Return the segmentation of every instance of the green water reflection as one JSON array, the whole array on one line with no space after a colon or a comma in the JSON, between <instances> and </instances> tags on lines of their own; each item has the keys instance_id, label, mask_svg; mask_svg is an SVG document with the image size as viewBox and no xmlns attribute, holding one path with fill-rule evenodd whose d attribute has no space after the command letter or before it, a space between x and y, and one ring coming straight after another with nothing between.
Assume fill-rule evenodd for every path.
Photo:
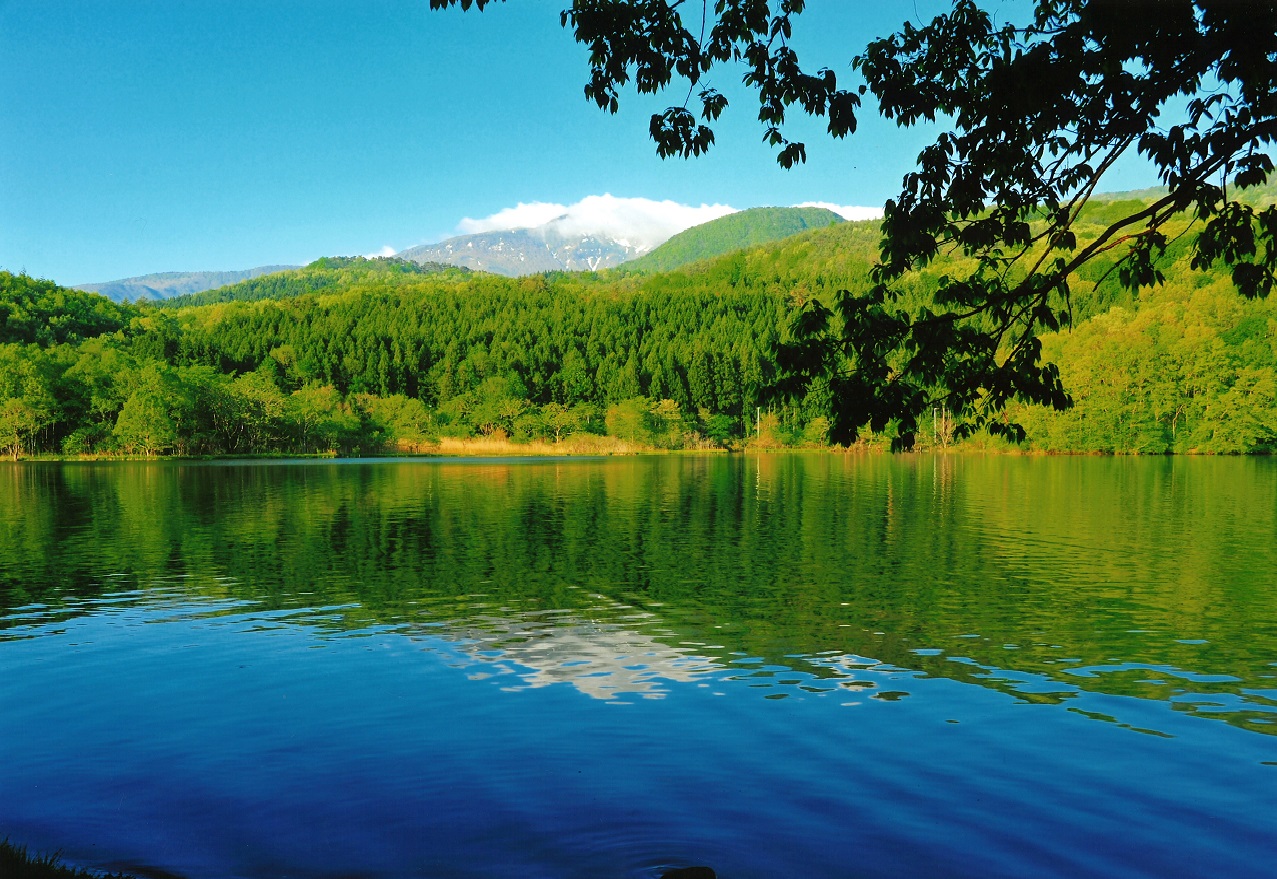
<instances>
[{"instance_id":1,"label":"green water reflection","mask_svg":"<svg viewBox=\"0 0 1277 879\"><path fill-rule=\"evenodd\" d=\"M28 637L35 622L97 612L118 602L201 603L212 616L253 606L281 626L303 621L339 636L377 626L445 636L493 674L520 667L526 686L566 681L602 699L622 693L654 695L711 667L730 667L771 696L835 684L892 699L867 669L908 669L1006 691L1025 701L1067 702L1086 692L1134 696L1259 732L1277 733L1277 468L1269 460L1093 459L844 456L823 455L534 461L5 465L0 475L0 638Z\"/></svg>"}]
</instances>

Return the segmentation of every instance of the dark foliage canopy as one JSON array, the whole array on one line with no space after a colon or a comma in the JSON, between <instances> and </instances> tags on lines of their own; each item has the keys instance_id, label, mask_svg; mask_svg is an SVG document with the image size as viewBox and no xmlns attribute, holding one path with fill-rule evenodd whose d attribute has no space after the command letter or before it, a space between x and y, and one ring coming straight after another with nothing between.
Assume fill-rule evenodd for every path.
<instances>
[{"instance_id":1,"label":"dark foliage canopy","mask_svg":"<svg viewBox=\"0 0 1277 879\"><path fill-rule=\"evenodd\" d=\"M999 416L1012 398L1066 408L1071 402L1054 363L1044 362L1039 335L1071 324L1070 277L1096 256L1120 249L1113 271L1132 289L1160 282L1158 259L1174 236L1192 234L1195 268L1229 265L1238 291L1246 297L1268 296L1277 278L1277 208L1240 201L1236 191L1266 182L1274 167L1269 151L1277 134L1277 4L1231 0L1037 0L1030 20L1001 24L971 0L957 0L945 14L873 41L851 60L852 83L830 70L805 70L789 43L805 0L574 0L561 19L591 51L586 97L613 113L626 85L645 93L687 94L688 100L652 117L651 133L661 156L696 156L710 147L727 98L706 84L712 69L737 64L759 101L758 117L782 167L805 161L806 145L784 136L787 114L795 111L824 118L833 138L852 134L866 102L903 127L933 121L943 130L905 177L900 196L886 203L879 260L870 292L839 297L833 309L813 301L794 327L794 342L781 352L796 394L816 376L828 376L834 391L833 437L847 442L866 424L878 431L894 423L900 446L911 445L921 414L941 405L964 416L963 433L982 427L1016 438L1022 431ZM1080 240L1074 229L1080 213L1118 159L1136 152L1155 166L1165 190L1113 220L1100 234ZM898 288L905 277L947 254L962 256L962 270L945 279L932 303L907 303ZM432 7L483 8L493 0L429 0Z\"/></svg>"}]
</instances>

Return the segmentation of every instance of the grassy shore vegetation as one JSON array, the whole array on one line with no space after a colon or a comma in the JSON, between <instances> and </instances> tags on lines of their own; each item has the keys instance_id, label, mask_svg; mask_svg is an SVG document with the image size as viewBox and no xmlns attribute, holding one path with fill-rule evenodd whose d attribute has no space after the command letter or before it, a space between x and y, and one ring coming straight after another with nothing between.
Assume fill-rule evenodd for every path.
<instances>
[{"instance_id":1,"label":"grassy shore vegetation","mask_svg":"<svg viewBox=\"0 0 1277 879\"><path fill-rule=\"evenodd\" d=\"M822 446L828 443L829 392L818 382L799 400L775 396L777 346L786 339L791 315L802 302L865 289L879 239L875 224L841 223L666 272L555 273L515 279L389 260L335 259L160 304L125 305L22 275L0 272L0 449L7 455L182 455L431 453L505 449L606 453L651 449ZM1277 306L1237 295L1225 270L1200 272L1187 267L1191 228L1168 251L1161 265L1165 283L1136 295L1122 287L1102 259L1090 263L1073 282L1074 328L1046 338L1047 357L1057 363L1076 406L1065 412L1013 405L1006 416L1027 426L1029 451L1136 453L1255 453L1277 448ZM922 307L952 263L938 262L909 278L909 307ZM919 436L924 445L949 446L950 418L938 408ZM1127 204L1093 205L1094 228Z\"/></svg>"},{"instance_id":2,"label":"grassy shore vegetation","mask_svg":"<svg viewBox=\"0 0 1277 879\"><path fill-rule=\"evenodd\" d=\"M7 840L0 841L0 877L7 879L132 879L123 873L105 874L96 873L63 865L57 855L37 855L29 853L25 846L16 845Z\"/></svg>"}]
</instances>

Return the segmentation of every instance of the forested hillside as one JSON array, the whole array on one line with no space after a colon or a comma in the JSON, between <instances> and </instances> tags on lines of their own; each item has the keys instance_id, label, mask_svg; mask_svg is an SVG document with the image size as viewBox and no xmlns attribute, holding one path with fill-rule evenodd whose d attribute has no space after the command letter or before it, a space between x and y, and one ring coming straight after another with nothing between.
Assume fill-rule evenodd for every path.
<instances>
[{"instance_id":1,"label":"forested hillside","mask_svg":"<svg viewBox=\"0 0 1277 879\"><path fill-rule=\"evenodd\" d=\"M821 445L827 441L826 392L818 385L801 400L783 401L771 392L778 376L776 351L797 305L814 297L827 302L840 290L863 291L879 239L874 223L841 223L666 273L556 273L516 279L394 260L337 259L160 304L125 305L23 276L0 273L0 445L7 454L126 454L375 453L430 450L442 439L484 436L550 443L604 436L634 446ZM1027 426L1030 449L1088 452L1257 452L1277 446L1277 311L1268 301L1247 301L1236 294L1225 271L1191 272L1185 234L1163 259L1164 285L1136 296L1120 286L1111 265L1094 262L1073 283L1074 329L1046 338L1046 356L1058 363L1076 406L1063 414L1021 405L1006 414ZM921 307L950 262L912 276L902 307ZM950 432L945 412L937 410L922 443L945 445ZM1090 229L1124 206L1114 202L1095 206Z\"/></svg>"},{"instance_id":2,"label":"forested hillside","mask_svg":"<svg viewBox=\"0 0 1277 879\"><path fill-rule=\"evenodd\" d=\"M445 274L455 278L464 277L470 269L430 262L421 263L394 257L329 257L319 259L304 267L244 280L206 291L171 297L156 304L163 307L175 308L235 301L254 301L264 299L281 299L312 293L335 292L360 286L366 289L379 284L387 289L422 275Z\"/></svg>"},{"instance_id":3,"label":"forested hillside","mask_svg":"<svg viewBox=\"0 0 1277 879\"><path fill-rule=\"evenodd\" d=\"M651 252L624 263L626 269L657 272L673 270L693 262L713 258L735 251L780 240L807 230L844 222L840 216L826 209L811 207L804 208L761 207L739 211L687 229L675 235Z\"/></svg>"}]
</instances>

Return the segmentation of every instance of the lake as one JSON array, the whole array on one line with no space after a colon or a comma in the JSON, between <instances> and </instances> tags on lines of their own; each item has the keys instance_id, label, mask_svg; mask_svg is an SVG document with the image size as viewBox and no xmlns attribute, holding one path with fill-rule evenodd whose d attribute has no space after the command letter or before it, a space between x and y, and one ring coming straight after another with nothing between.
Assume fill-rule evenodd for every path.
<instances>
[{"instance_id":1,"label":"lake","mask_svg":"<svg viewBox=\"0 0 1277 879\"><path fill-rule=\"evenodd\" d=\"M672 866L710 865L722 879L797 877L1237 877L1270 875L1277 860L1277 460L797 455L528 460L6 464L0 467L0 835L79 865L189 878L514 877L653 879Z\"/></svg>"}]
</instances>

